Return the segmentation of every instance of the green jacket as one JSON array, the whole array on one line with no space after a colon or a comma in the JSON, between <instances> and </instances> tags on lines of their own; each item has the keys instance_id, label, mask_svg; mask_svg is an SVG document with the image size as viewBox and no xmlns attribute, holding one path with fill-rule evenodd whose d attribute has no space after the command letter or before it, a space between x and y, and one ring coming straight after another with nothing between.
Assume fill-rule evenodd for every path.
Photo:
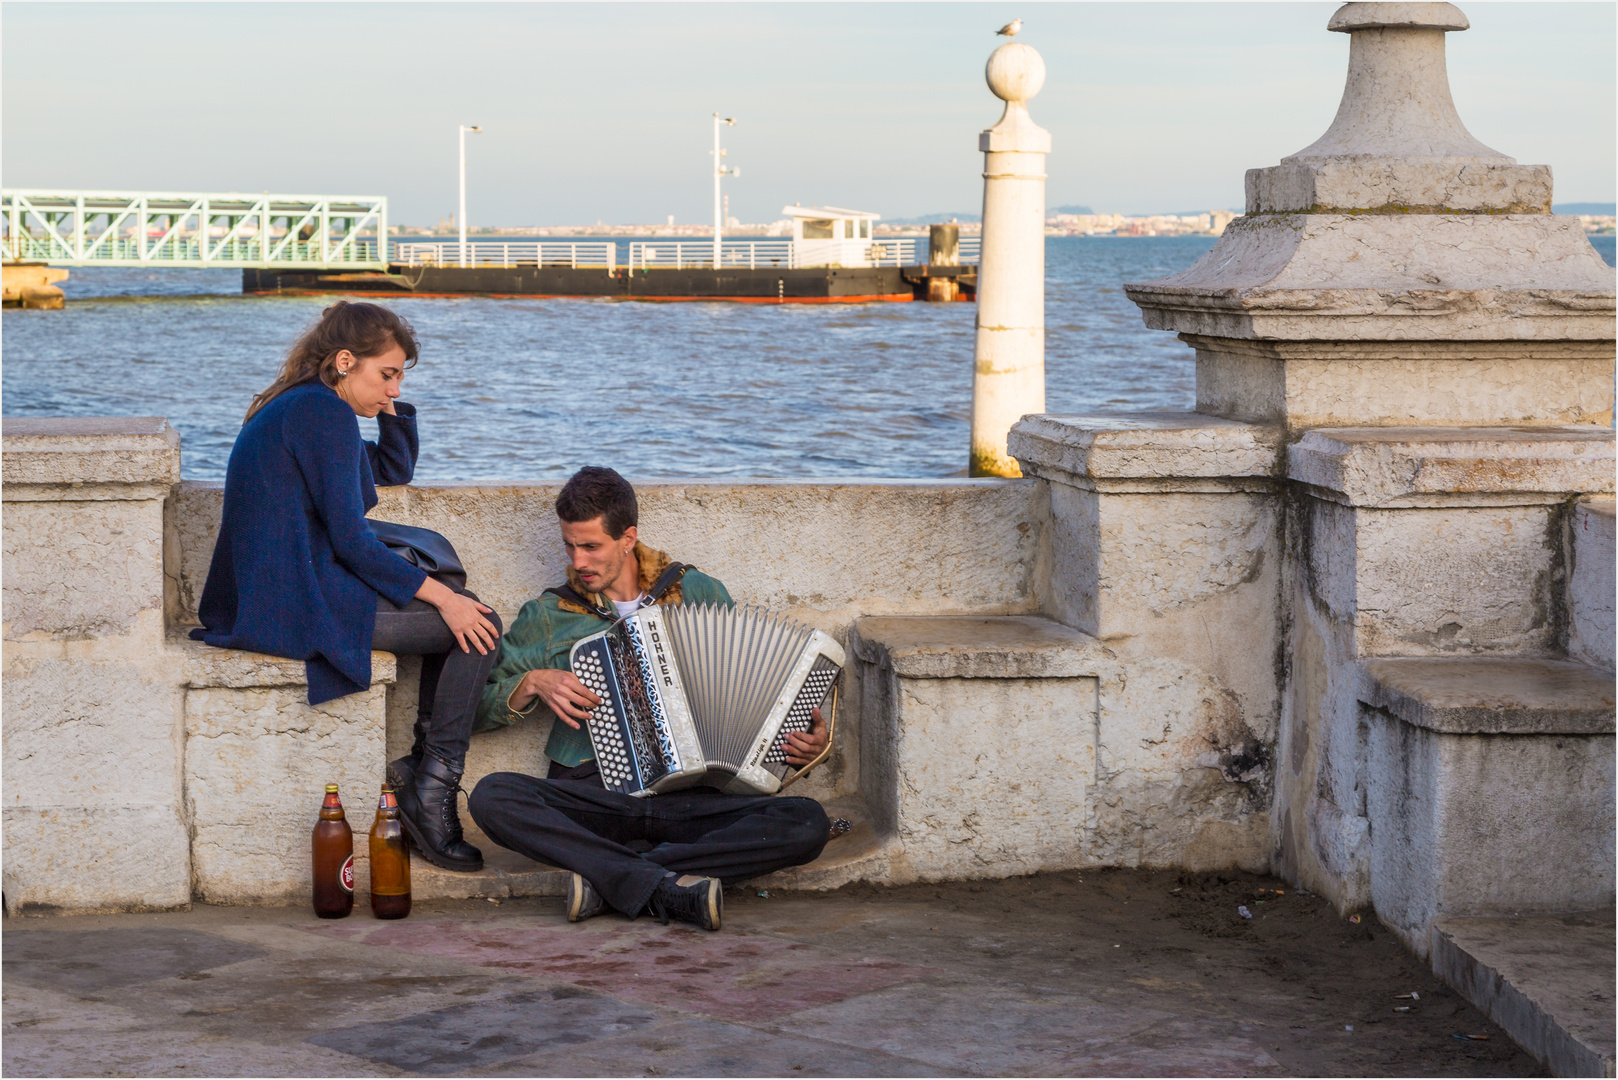
<instances>
[{"instance_id":1,"label":"green jacket","mask_svg":"<svg viewBox=\"0 0 1618 1080\"><path fill-rule=\"evenodd\" d=\"M575 642L606 629L606 622L577 604L549 593L527 602L501 639L499 657L482 694L474 731L487 731L510 725L527 716L554 720L545 753L552 760L571 768L595 756L587 732L575 729L556 718L547 705L537 699L521 712L510 708L510 699L526 671L542 669L569 670L569 653ZM721 582L693 569L665 593L659 604L712 603L734 606L734 602ZM671 561L665 553L637 543L636 548L641 589L648 590ZM611 607L600 595L588 593L570 566L567 580L578 593L596 604Z\"/></svg>"}]
</instances>

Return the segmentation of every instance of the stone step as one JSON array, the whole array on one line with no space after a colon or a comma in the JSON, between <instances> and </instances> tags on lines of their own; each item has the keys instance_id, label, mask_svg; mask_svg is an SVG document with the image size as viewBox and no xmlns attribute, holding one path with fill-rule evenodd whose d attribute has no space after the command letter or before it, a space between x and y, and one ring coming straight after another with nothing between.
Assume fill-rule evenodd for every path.
<instances>
[{"instance_id":1,"label":"stone step","mask_svg":"<svg viewBox=\"0 0 1618 1080\"><path fill-rule=\"evenodd\" d=\"M1615 913L1611 909L1566 915L1511 918L1455 918L1435 922L1432 932L1432 960L1434 971L1557 1075L1565 1077L1613 1077L1615 1073Z\"/></svg>"},{"instance_id":2,"label":"stone step","mask_svg":"<svg viewBox=\"0 0 1618 1080\"><path fill-rule=\"evenodd\" d=\"M412 895L416 900L439 899L495 898L530 896L561 896L566 894L569 873L554 866L533 861L494 843L463 815L467 840L483 852L484 869L475 873L461 873L438 868L414 853L411 861Z\"/></svg>"},{"instance_id":3,"label":"stone step","mask_svg":"<svg viewBox=\"0 0 1618 1080\"><path fill-rule=\"evenodd\" d=\"M1468 656L1361 660L1359 695L1368 736L1367 791L1372 897L1378 915L1417 955L1428 955L1432 941L1429 928L1435 919L1537 916L1609 906L1614 902L1614 691L1612 675L1573 661L1519 656Z\"/></svg>"},{"instance_id":4,"label":"stone step","mask_svg":"<svg viewBox=\"0 0 1618 1080\"><path fill-rule=\"evenodd\" d=\"M903 851L896 837L879 833L874 827L864 801L856 795L824 803L829 819L847 818L853 826L849 832L830 841L819 857L811 863L778 871L749 883L749 887L825 891L858 881L883 881L889 879L893 862Z\"/></svg>"},{"instance_id":5,"label":"stone step","mask_svg":"<svg viewBox=\"0 0 1618 1080\"><path fill-rule=\"evenodd\" d=\"M1359 700L1386 711L1415 726L1454 734L1612 734L1615 730L1613 675L1574 660L1515 656L1470 656L1368 659L1361 662L1363 676Z\"/></svg>"}]
</instances>

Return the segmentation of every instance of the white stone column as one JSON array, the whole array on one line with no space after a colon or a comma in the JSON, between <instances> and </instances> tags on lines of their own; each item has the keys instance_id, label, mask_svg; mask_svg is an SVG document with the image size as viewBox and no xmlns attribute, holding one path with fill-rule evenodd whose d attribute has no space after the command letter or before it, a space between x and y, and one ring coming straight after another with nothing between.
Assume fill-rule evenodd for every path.
<instances>
[{"instance_id":1,"label":"white stone column","mask_svg":"<svg viewBox=\"0 0 1618 1080\"><path fill-rule=\"evenodd\" d=\"M985 156L981 263L979 273L970 463L971 476L1020 477L1019 465L1006 452L1007 431L1024 415L1044 413L1044 254L1045 158L1051 147L1051 135L1033 122L1025 104L1042 88L1046 71L1038 51L1014 41L1001 46L989 58L985 76L991 90L1007 104L998 124L980 134L980 149Z\"/></svg>"}]
</instances>

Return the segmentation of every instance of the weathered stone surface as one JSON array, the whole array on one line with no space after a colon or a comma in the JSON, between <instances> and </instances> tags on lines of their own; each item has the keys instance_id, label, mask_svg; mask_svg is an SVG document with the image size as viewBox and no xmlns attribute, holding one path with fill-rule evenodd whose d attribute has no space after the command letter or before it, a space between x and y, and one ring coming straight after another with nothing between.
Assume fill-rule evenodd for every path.
<instances>
[{"instance_id":1,"label":"weathered stone surface","mask_svg":"<svg viewBox=\"0 0 1618 1080\"><path fill-rule=\"evenodd\" d=\"M1494 503L1561 501L1571 494L1612 491L1614 482L1614 434L1609 428L1324 428L1307 432L1288 452L1288 477L1320 489L1322 494L1358 506L1484 505Z\"/></svg>"},{"instance_id":2,"label":"weathered stone surface","mask_svg":"<svg viewBox=\"0 0 1618 1080\"><path fill-rule=\"evenodd\" d=\"M5 843L3 886L7 913L13 915L37 908L86 912L163 909L187 906L192 900L187 831L177 806L14 806L8 802L2 814Z\"/></svg>"},{"instance_id":3,"label":"weathered stone surface","mask_svg":"<svg viewBox=\"0 0 1618 1080\"><path fill-rule=\"evenodd\" d=\"M1368 814L1371 820L1372 897L1378 916L1419 955L1429 955L1431 922L1442 917L1540 914L1610 907L1614 896L1614 736L1451 734L1413 725L1381 709L1367 708L1362 716L1369 735Z\"/></svg>"},{"instance_id":4,"label":"weathered stone surface","mask_svg":"<svg viewBox=\"0 0 1618 1080\"><path fill-rule=\"evenodd\" d=\"M28 499L70 500L162 497L168 487L180 480L180 435L161 417L12 418L0 422L0 471L6 502Z\"/></svg>"},{"instance_id":5,"label":"weathered stone surface","mask_svg":"<svg viewBox=\"0 0 1618 1080\"><path fill-rule=\"evenodd\" d=\"M1265 865L1267 816L1254 791L1265 786L1268 761L1234 697L1203 672L1162 658L1126 661L1086 635L1038 618L860 619L850 636L861 695L861 787L878 835L895 835L902 851L875 850L861 872L879 878L998 876L983 853L1014 867L1101 865L1226 867ZM1033 743L1062 733L1079 733L1087 757L1082 777L1068 776L1074 747L1046 748L1063 766L1046 776L1048 764L1018 771L1000 745L1009 739L1030 753ZM1051 847L1043 837L1056 835L1037 809L1068 828L1067 848ZM999 789L983 787L985 753L1003 763L992 774ZM992 798L1002 804L990 810L974 800Z\"/></svg>"},{"instance_id":6,"label":"weathered stone surface","mask_svg":"<svg viewBox=\"0 0 1618 1080\"><path fill-rule=\"evenodd\" d=\"M1589 244L1576 218L1538 214L1464 215L1273 214L1238 218L1229 225L1214 248L1189 268L1159 280L1125 285L1126 294L1141 307L1148 327L1218 338L1277 340L1611 341L1614 336L1614 273Z\"/></svg>"},{"instance_id":7,"label":"weathered stone surface","mask_svg":"<svg viewBox=\"0 0 1618 1080\"><path fill-rule=\"evenodd\" d=\"M1183 490L1266 490L1270 485L1251 481L1269 481L1278 473L1283 430L1274 426L1261 426L1195 413L1161 411L1141 413L1026 417L1013 428L1007 445L1027 474L1083 488L1110 492Z\"/></svg>"},{"instance_id":8,"label":"weathered stone surface","mask_svg":"<svg viewBox=\"0 0 1618 1080\"><path fill-rule=\"evenodd\" d=\"M307 686L305 661L230 649L221 649L187 638L170 639L169 646L174 652L181 684L191 688L259 688L283 686ZM397 673L396 658L390 653L378 651L372 653L372 686L393 684Z\"/></svg>"},{"instance_id":9,"label":"weathered stone surface","mask_svg":"<svg viewBox=\"0 0 1618 1080\"><path fill-rule=\"evenodd\" d=\"M1315 163L1293 162L1246 172L1246 213L1342 213L1356 210L1374 212L1550 214L1552 201L1552 176L1549 166L1485 163L1456 165L1399 161L1329 160Z\"/></svg>"},{"instance_id":10,"label":"weathered stone surface","mask_svg":"<svg viewBox=\"0 0 1618 1080\"><path fill-rule=\"evenodd\" d=\"M1035 584L1043 572L1049 514L1044 485L1032 480L789 482L706 484L637 482L643 540L722 579L735 597L799 615L836 634L860 614L1023 612L1036 610ZM553 504L560 485L434 486L383 489L374 517L437 529L455 543L475 592L509 621L524 602L563 579L564 558ZM185 483L176 490L175 516L181 554L176 618L192 623L218 528L222 490L216 485ZM871 543L871 536L910 537L914 542Z\"/></svg>"},{"instance_id":11,"label":"weathered stone surface","mask_svg":"<svg viewBox=\"0 0 1618 1080\"><path fill-rule=\"evenodd\" d=\"M1355 654L1360 656L1435 655L1476 652L1542 653L1554 647L1556 635L1558 515L1549 507L1501 506L1354 511L1355 536L1346 554L1353 557Z\"/></svg>"},{"instance_id":12,"label":"weathered stone surface","mask_svg":"<svg viewBox=\"0 0 1618 1080\"><path fill-rule=\"evenodd\" d=\"M84 639L137 633L144 626L143 637L154 646L162 639L160 621L140 621L144 613L159 614L163 608L163 504L158 500L116 502L7 502L4 517L4 637L8 642L28 638Z\"/></svg>"},{"instance_id":13,"label":"weathered stone surface","mask_svg":"<svg viewBox=\"0 0 1618 1080\"><path fill-rule=\"evenodd\" d=\"M1044 618L1026 617L922 617L861 619L851 644L858 658L868 663L887 663L900 678L921 679L975 678L1055 678L1094 677L1098 665L1111 657L1095 638Z\"/></svg>"},{"instance_id":14,"label":"weathered stone surface","mask_svg":"<svg viewBox=\"0 0 1618 1080\"><path fill-rule=\"evenodd\" d=\"M1615 732L1613 676L1573 661L1513 656L1378 659L1363 661L1360 700L1412 725L1447 734L1570 735L1611 734Z\"/></svg>"},{"instance_id":15,"label":"weathered stone surface","mask_svg":"<svg viewBox=\"0 0 1618 1080\"><path fill-rule=\"evenodd\" d=\"M119 807L175 806L181 789L179 696L174 686L161 676L161 662L8 657L1 687L5 715L4 762L6 807L92 807L110 812Z\"/></svg>"},{"instance_id":16,"label":"weathered stone surface","mask_svg":"<svg viewBox=\"0 0 1618 1080\"><path fill-rule=\"evenodd\" d=\"M1196 399L1199 413L1297 429L1351 425L1518 425L1551 426L1582 424L1610 427L1613 403L1610 375L1613 348L1610 342L1546 341L1486 342L1402 341L1247 341L1185 333L1180 337L1197 350Z\"/></svg>"},{"instance_id":17,"label":"weathered stone surface","mask_svg":"<svg viewBox=\"0 0 1618 1080\"><path fill-rule=\"evenodd\" d=\"M1566 548L1568 555L1568 653L1611 672L1615 666L1615 568L1618 564L1618 556L1615 552L1615 503L1613 498L1583 498L1575 503L1569 516Z\"/></svg>"},{"instance_id":18,"label":"weathered stone surface","mask_svg":"<svg viewBox=\"0 0 1618 1080\"><path fill-rule=\"evenodd\" d=\"M324 784L340 785L350 825L361 837L356 846L356 865L367 859L364 842L381 777L385 747L385 685L375 684L367 691L315 706L308 705L304 686L191 689L185 695L186 750L186 811L192 823L192 855L196 896L214 904L306 901L310 886L310 832L317 817Z\"/></svg>"},{"instance_id":19,"label":"weathered stone surface","mask_svg":"<svg viewBox=\"0 0 1618 1080\"><path fill-rule=\"evenodd\" d=\"M1443 919L1433 924L1432 957L1434 971L1502 1028L1558 1077L1614 1076L1615 1030L1613 1005L1615 936L1612 909L1536 917Z\"/></svg>"}]
</instances>

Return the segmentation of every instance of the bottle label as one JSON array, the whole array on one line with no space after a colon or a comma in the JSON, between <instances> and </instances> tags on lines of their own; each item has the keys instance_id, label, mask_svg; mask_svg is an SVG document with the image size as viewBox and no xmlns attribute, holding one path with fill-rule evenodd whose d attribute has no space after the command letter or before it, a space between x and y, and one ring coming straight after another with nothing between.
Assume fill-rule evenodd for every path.
<instances>
[{"instance_id":1,"label":"bottle label","mask_svg":"<svg viewBox=\"0 0 1618 1080\"><path fill-rule=\"evenodd\" d=\"M354 874L353 857L351 853L342 865L339 874L339 881L344 890L350 893L354 892Z\"/></svg>"}]
</instances>

